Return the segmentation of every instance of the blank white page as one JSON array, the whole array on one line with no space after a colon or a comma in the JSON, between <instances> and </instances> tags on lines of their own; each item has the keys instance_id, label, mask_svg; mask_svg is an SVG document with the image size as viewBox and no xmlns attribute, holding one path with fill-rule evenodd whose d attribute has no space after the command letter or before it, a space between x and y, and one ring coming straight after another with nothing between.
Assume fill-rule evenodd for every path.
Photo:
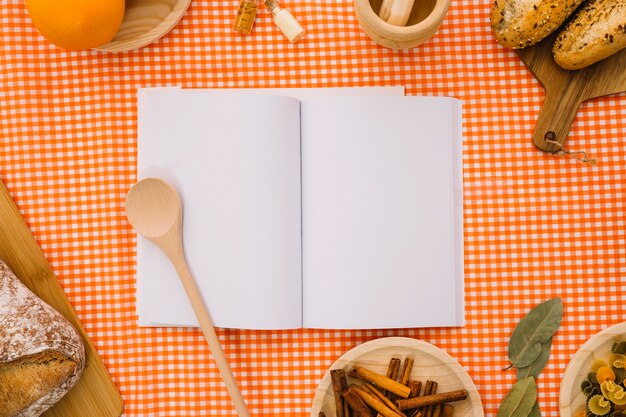
<instances>
[{"instance_id":1,"label":"blank white page","mask_svg":"<svg viewBox=\"0 0 626 417\"><path fill-rule=\"evenodd\" d=\"M303 319L305 328L381 328L463 326L463 262L461 133L460 102L456 99L428 97L335 97L305 100L301 103L303 223Z\"/></svg>"},{"instance_id":2,"label":"blank white page","mask_svg":"<svg viewBox=\"0 0 626 417\"><path fill-rule=\"evenodd\" d=\"M270 329L301 327L301 242L299 101L291 98L233 93L180 94L177 90L140 90L138 100L138 155L139 177L157 176L170 181L181 193L184 206L184 243L190 267L215 324L220 327ZM138 245L138 311L141 324L194 326L197 322L173 267L152 243L140 237Z\"/></svg>"}]
</instances>

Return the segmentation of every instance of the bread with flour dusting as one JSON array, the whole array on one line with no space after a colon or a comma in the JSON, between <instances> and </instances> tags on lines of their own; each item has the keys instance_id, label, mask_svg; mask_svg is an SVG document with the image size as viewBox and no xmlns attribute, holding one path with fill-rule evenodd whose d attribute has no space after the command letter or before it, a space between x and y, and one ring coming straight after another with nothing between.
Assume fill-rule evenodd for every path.
<instances>
[{"instance_id":1,"label":"bread with flour dusting","mask_svg":"<svg viewBox=\"0 0 626 417\"><path fill-rule=\"evenodd\" d=\"M498 43L506 47L518 49L531 46L539 42L557 29L573 13L583 0L494 0L491 11L491 26Z\"/></svg>"},{"instance_id":2,"label":"bread with flour dusting","mask_svg":"<svg viewBox=\"0 0 626 417\"><path fill-rule=\"evenodd\" d=\"M84 346L78 333L66 319L26 288L10 270L4 262L0 261L0 417L37 417L61 399L75 384L81 376L85 362Z\"/></svg>"}]
</instances>

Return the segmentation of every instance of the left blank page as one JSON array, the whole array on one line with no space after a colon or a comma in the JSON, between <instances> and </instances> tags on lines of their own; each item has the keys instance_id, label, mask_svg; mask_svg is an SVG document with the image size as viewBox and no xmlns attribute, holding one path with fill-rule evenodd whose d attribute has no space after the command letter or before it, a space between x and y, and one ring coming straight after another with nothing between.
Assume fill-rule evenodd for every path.
<instances>
[{"instance_id":1,"label":"left blank page","mask_svg":"<svg viewBox=\"0 0 626 417\"><path fill-rule=\"evenodd\" d=\"M184 207L184 240L187 259L215 326L231 328L276 329L301 327L301 222L299 101L291 98L224 92L210 92L203 94L180 94L177 90L139 90L138 97L138 179L154 176L167 180L180 191ZM197 326L197 321L174 269L154 244L138 236L137 302L140 325Z\"/></svg>"}]
</instances>

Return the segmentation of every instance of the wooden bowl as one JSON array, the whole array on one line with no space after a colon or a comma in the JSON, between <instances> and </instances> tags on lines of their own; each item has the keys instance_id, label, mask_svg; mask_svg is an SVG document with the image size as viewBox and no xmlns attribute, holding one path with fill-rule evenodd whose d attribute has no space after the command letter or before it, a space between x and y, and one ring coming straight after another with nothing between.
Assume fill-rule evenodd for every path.
<instances>
[{"instance_id":1,"label":"wooden bowl","mask_svg":"<svg viewBox=\"0 0 626 417\"><path fill-rule=\"evenodd\" d=\"M591 369L593 362L597 359L607 361L611 353L611 349L614 342L626 341L626 321L607 328L593 336L589 340L583 344L572 358L567 366L561 383L559 403L560 413L560 417L571 417L580 409L584 409L587 400L581 389L581 384L586 378Z\"/></svg>"},{"instance_id":2,"label":"wooden bowl","mask_svg":"<svg viewBox=\"0 0 626 417\"><path fill-rule=\"evenodd\" d=\"M438 392L446 392L461 389L468 390L468 398L462 401L451 403L455 408L454 417L485 417L480 397L472 380L465 370L457 361L444 351L429 343L415 339L400 337L387 337L373 340L360 345L349 351L338 359L325 374L316 392L312 405L310 417L318 417L320 411L324 411L327 417L336 417L335 409L334 396L330 374L330 370L343 368L347 373L355 363L380 374L386 374L389 361L392 357L400 358L402 362L407 357L412 357L415 363L410 378L425 383L428 378L438 383ZM347 377L349 384L354 381L351 377Z\"/></svg>"},{"instance_id":3,"label":"wooden bowl","mask_svg":"<svg viewBox=\"0 0 626 417\"><path fill-rule=\"evenodd\" d=\"M387 23L378 16L382 0L355 0L355 10L357 18L364 32L375 42L383 46L395 49L401 49L412 48L425 42L433 36L441 25L450 5L451 0L416 0L406 26L398 26Z\"/></svg>"},{"instance_id":4,"label":"wooden bowl","mask_svg":"<svg viewBox=\"0 0 626 417\"><path fill-rule=\"evenodd\" d=\"M187 10L191 0L126 0L126 9L123 21L119 31L112 41L95 49L100 51L113 52L121 52L140 48L149 44L159 39L169 32L179 21Z\"/></svg>"}]
</instances>

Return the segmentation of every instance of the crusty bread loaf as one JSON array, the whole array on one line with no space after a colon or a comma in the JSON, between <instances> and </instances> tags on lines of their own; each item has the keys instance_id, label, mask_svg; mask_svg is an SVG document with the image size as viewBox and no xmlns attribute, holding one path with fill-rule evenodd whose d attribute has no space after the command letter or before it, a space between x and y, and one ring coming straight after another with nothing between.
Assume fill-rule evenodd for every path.
<instances>
[{"instance_id":1,"label":"crusty bread loaf","mask_svg":"<svg viewBox=\"0 0 626 417\"><path fill-rule=\"evenodd\" d=\"M75 384L81 376L85 361L84 347L80 336L67 320L27 289L9 269L6 264L0 261L0 417L37 417L63 397Z\"/></svg>"},{"instance_id":2,"label":"crusty bread loaf","mask_svg":"<svg viewBox=\"0 0 626 417\"><path fill-rule=\"evenodd\" d=\"M626 47L626 0L589 0L559 34L553 46L553 52L555 60L563 69L574 70L584 68L609 56Z\"/></svg>"},{"instance_id":3,"label":"crusty bread loaf","mask_svg":"<svg viewBox=\"0 0 626 417\"><path fill-rule=\"evenodd\" d=\"M573 13L583 0L494 0L491 11L491 26L497 40L502 46L518 49L534 45L554 31Z\"/></svg>"}]
</instances>

